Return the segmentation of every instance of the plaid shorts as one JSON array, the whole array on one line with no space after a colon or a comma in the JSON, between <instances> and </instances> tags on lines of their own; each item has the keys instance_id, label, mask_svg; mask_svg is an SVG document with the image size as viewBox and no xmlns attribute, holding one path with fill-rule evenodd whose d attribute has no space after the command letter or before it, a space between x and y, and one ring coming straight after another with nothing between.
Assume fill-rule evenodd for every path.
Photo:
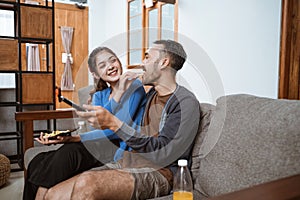
<instances>
[{"instance_id":1,"label":"plaid shorts","mask_svg":"<svg viewBox=\"0 0 300 200\"><path fill-rule=\"evenodd\" d=\"M154 198L156 197L168 195L171 191L171 187L167 179L160 173L156 170L152 168L124 168L126 169L122 169L123 170L130 173L134 178L135 182L134 186L134 190L131 198L132 200L136 200ZM114 169L121 169L120 163L109 163L101 167L95 169L97 170Z\"/></svg>"}]
</instances>

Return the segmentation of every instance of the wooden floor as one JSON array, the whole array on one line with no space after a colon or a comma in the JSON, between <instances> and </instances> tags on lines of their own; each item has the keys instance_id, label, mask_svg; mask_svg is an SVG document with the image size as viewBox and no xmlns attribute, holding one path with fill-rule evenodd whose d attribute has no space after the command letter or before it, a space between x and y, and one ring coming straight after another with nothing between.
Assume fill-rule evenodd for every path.
<instances>
[{"instance_id":1,"label":"wooden floor","mask_svg":"<svg viewBox=\"0 0 300 200\"><path fill-rule=\"evenodd\" d=\"M8 183L0 188L0 199L3 200L22 200L23 191L24 181L24 173L23 171L20 171L16 172L12 172L8 181Z\"/></svg>"}]
</instances>

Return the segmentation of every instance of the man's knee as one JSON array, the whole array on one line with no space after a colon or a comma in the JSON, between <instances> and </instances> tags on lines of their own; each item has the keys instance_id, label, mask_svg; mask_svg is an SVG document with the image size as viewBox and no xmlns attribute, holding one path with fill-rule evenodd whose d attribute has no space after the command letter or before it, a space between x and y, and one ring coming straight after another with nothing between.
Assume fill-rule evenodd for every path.
<instances>
[{"instance_id":1,"label":"man's knee","mask_svg":"<svg viewBox=\"0 0 300 200\"><path fill-rule=\"evenodd\" d=\"M67 191L63 190L66 188L62 187L52 187L48 189L47 189L44 195L44 200L57 200L70 199L70 197L71 191Z\"/></svg>"},{"instance_id":2,"label":"man's knee","mask_svg":"<svg viewBox=\"0 0 300 200\"><path fill-rule=\"evenodd\" d=\"M79 175L79 176L76 180L74 186L74 190L79 190L83 188L86 188L88 186L92 187L94 185L90 183L93 183L95 180L94 176L92 172L93 171L86 171Z\"/></svg>"},{"instance_id":3,"label":"man's knee","mask_svg":"<svg viewBox=\"0 0 300 200\"><path fill-rule=\"evenodd\" d=\"M54 195L53 197L54 192L52 188L49 188L46 192L44 196L44 200L54 200Z\"/></svg>"}]
</instances>

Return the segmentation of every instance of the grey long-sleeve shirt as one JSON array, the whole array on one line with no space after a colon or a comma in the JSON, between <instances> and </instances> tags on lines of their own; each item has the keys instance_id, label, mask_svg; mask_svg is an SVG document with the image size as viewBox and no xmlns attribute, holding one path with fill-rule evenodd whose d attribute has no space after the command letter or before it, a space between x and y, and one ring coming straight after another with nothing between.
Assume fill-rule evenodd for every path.
<instances>
[{"instance_id":1,"label":"grey long-sleeve shirt","mask_svg":"<svg viewBox=\"0 0 300 200\"><path fill-rule=\"evenodd\" d=\"M194 94L182 86L177 85L177 88L168 100L164 107L161 118L158 137L153 137L147 136L124 123L120 129L115 133L129 145L129 146L143 157L157 166L160 166L161 168L168 167L174 174L177 169L177 159L187 159L191 163L191 151L198 128L200 119L200 105ZM152 98L156 91L152 88L147 94L148 102L147 100L146 111Z\"/></svg>"}]
</instances>

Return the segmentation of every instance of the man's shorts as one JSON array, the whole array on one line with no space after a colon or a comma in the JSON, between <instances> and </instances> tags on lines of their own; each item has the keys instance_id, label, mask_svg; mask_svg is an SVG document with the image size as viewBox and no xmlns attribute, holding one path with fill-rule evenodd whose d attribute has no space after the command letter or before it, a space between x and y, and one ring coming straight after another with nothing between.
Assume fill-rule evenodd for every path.
<instances>
[{"instance_id":1,"label":"man's shorts","mask_svg":"<svg viewBox=\"0 0 300 200\"><path fill-rule=\"evenodd\" d=\"M120 164L118 163L109 163L101 167L92 170L118 169L123 170L130 173L134 178L135 182L134 189L131 200L147 199L162 196L164 196L169 194L171 190L171 187L169 183L165 177L160 173L156 170L152 168L127 168L125 169L121 168Z\"/></svg>"}]
</instances>

